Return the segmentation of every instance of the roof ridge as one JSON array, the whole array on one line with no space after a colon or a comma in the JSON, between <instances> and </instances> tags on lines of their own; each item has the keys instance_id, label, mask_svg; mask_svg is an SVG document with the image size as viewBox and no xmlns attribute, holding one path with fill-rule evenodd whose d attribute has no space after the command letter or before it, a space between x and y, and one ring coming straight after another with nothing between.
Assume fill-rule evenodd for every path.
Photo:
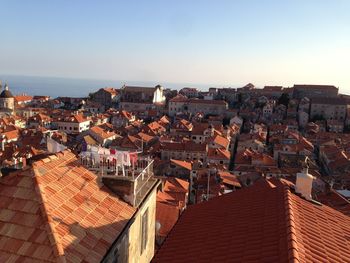
<instances>
[{"instance_id":1,"label":"roof ridge","mask_svg":"<svg viewBox=\"0 0 350 263\"><path fill-rule=\"evenodd\" d=\"M300 262L299 251L297 239L295 218L294 216L292 198L292 194L289 187L285 185L283 185L283 193L285 205L286 226L287 230L288 258L290 262Z\"/></svg>"}]
</instances>

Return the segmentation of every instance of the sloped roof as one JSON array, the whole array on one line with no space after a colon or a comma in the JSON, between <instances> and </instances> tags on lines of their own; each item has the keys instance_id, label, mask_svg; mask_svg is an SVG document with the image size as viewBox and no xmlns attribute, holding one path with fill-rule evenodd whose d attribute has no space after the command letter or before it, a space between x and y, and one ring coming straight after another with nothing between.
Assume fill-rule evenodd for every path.
<instances>
[{"instance_id":1,"label":"sloped roof","mask_svg":"<svg viewBox=\"0 0 350 263\"><path fill-rule=\"evenodd\" d=\"M189 182L185 181L185 180L177 178L167 178L167 179L164 184L163 191L170 192L174 192L187 193L189 189Z\"/></svg>"},{"instance_id":2,"label":"sloped roof","mask_svg":"<svg viewBox=\"0 0 350 263\"><path fill-rule=\"evenodd\" d=\"M152 262L269 262L348 262L350 257L350 242L349 238L350 224L350 218L339 212L327 206L314 204L292 193L288 185L279 180L262 180L251 187L211 199L205 202L189 207L182 215L155 256Z\"/></svg>"},{"instance_id":3,"label":"sloped roof","mask_svg":"<svg viewBox=\"0 0 350 263\"><path fill-rule=\"evenodd\" d=\"M180 212L178 208L176 206L161 202L157 202L156 205L156 221L160 223L160 228L157 234L158 235L163 237L167 236L167 235L176 223L178 219Z\"/></svg>"},{"instance_id":4,"label":"sloped roof","mask_svg":"<svg viewBox=\"0 0 350 263\"><path fill-rule=\"evenodd\" d=\"M118 93L118 91L114 88L110 87L106 87L106 88L101 89L111 94L112 95L117 95Z\"/></svg>"},{"instance_id":5,"label":"sloped roof","mask_svg":"<svg viewBox=\"0 0 350 263\"><path fill-rule=\"evenodd\" d=\"M16 102L20 102L31 101L33 98L33 96L25 95L16 95L18 96L14 96Z\"/></svg>"},{"instance_id":6,"label":"sloped roof","mask_svg":"<svg viewBox=\"0 0 350 263\"><path fill-rule=\"evenodd\" d=\"M182 160L170 159L171 163L172 163L178 166L186 169L190 171L192 170L192 163L190 162L184 161Z\"/></svg>"},{"instance_id":7,"label":"sloped roof","mask_svg":"<svg viewBox=\"0 0 350 263\"><path fill-rule=\"evenodd\" d=\"M12 174L0 179L0 262L11 260L19 262L56 262L60 260L79 262L85 261L98 262L103 258L109 248L116 239L135 212L135 209L117 197L105 187L98 187L96 175L79 165L78 161L74 154L66 151L34 163L33 168L20 173Z\"/></svg>"},{"instance_id":8,"label":"sloped roof","mask_svg":"<svg viewBox=\"0 0 350 263\"><path fill-rule=\"evenodd\" d=\"M237 187L241 188L241 185L239 181L237 176L227 171L219 171L218 174L221 179L222 179L224 184L226 184Z\"/></svg>"},{"instance_id":9,"label":"sloped roof","mask_svg":"<svg viewBox=\"0 0 350 263\"><path fill-rule=\"evenodd\" d=\"M230 152L229 151L225 149L221 149L209 148L208 151L207 155L209 159L224 159L229 160L231 156Z\"/></svg>"},{"instance_id":10,"label":"sloped roof","mask_svg":"<svg viewBox=\"0 0 350 263\"><path fill-rule=\"evenodd\" d=\"M214 143L219 145L224 148L227 148L230 142L227 138L223 137L224 136L217 135L213 140Z\"/></svg>"},{"instance_id":11,"label":"sloped roof","mask_svg":"<svg viewBox=\"0 0 350 263\"><path fill-rule=\"evenodd\" d=\"M83 137L86 144L89 145L98 145L98 141L97 143L96 140L95 140L89 135L87 135Z\"/></svg>"},{"instance_id":12,"label":"sloped roof","mask_svg":"<svg viewBox=\"0 0 350 263\"><path fill-rule=\"evenodd\" d=\"M104 127L99 126L95 126L90 129L90 130L93 134L94 135L98 137L103 140L106 139L110 138L116 135L112 130L112 132L108 130L104 129L102 128Z\"/></svg>"}]
</instances>

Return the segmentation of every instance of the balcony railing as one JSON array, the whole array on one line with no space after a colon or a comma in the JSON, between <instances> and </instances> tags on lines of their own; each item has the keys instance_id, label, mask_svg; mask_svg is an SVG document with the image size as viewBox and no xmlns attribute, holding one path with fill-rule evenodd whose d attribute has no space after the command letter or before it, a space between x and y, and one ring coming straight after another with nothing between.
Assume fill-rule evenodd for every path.
<instances>
[{"instance_id":1,"label":"balcony railing","mask_svg":"<svg viewBox=\"0 0 350 263\"><path fill-rule=\"evenodd\" d=\"M137 160L131 161L129 166L117 161L117 160L106 154L99 155L97 161L93 154L86 153L80 155L80 160L81 164L98 175L99 179L109 186L112 185L113 192L115 192L132 205L137 206L140 204L150 188L154 183L152 179L153 175L153 160L148 156L137 156Z\"/></svg>"}]
</instances>

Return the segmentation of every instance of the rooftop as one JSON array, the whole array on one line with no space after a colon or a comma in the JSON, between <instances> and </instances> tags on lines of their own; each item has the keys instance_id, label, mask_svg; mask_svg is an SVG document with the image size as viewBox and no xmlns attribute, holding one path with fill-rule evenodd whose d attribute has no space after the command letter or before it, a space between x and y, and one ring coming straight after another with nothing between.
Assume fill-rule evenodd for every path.
<instances>
[{"instance_id":1,"label":"rooftop","mask_svg":"<svg viewBox=\"0 0 350 263\"><path fill-rule=\"evenodd\" d=\"M307 201L293 193L289 185L282 180L261 180L250 187L212 199L208 201L190 207L184 212L156 255L152 262L254 262L345 262L349 260L350 254L350 241L349 237L350 225L350 218L339 212L325 205L320 205Z\"/></svg>"},{"instance_id":2,"label":"rooftop","mask_svg":"<svg viewBox=\"0 0 350 263\"><path fill-rule=\"evenodd\" d=\"M33 168L17 173L11 174L0 179L0 247L1 261L22 262L53 262L69 260L77 262L96 262L101 260L121 232L136 210L111 192L107 187L98 185L97 176L80 165L74 154L67 150L34 163Z\"/></svg>"},{"instance_id":3,"label":"rooftop","mask_svg":"<svg viewBox=\"0 0 350 263\"><path fill-rule=\"evenodd\" d=\"M334 90L338 90L338 88L333 85L323 85L307 84L295 84L294 87L294 89L317 89L315 90L323 89Z\"/></svg>"}]
</instances>

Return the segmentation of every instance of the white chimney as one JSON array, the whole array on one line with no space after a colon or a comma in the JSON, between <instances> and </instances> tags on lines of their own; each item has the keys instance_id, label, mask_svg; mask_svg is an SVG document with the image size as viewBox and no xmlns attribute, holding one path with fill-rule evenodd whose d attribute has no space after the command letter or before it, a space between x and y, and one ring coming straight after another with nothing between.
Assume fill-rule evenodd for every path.
<instances>
[{"instance_id":1,"label":"white chimney","mask_svg":"<svg viewBox=\"0 0 350 263\"><path fill-rule=\"evenodd\" d=\"M298 173L297 174L296 185L295 189L296 193L303 195L301 196L308 200L312 200L312 195L311 197L313 179L314 179L312 175L308 173L308 168L305 168L302 172Z\"/></svg>"},{"instance_id":2,"label":"white chimney","mask_svg":"<svg viewBox=\"0 0 350 263\"><path fill-rule=\"evenodd\" d=\"M5 136L3 133L1 136L2 141L1 139L1 151L5 151Z\"/></svg>"}]
</instances>

